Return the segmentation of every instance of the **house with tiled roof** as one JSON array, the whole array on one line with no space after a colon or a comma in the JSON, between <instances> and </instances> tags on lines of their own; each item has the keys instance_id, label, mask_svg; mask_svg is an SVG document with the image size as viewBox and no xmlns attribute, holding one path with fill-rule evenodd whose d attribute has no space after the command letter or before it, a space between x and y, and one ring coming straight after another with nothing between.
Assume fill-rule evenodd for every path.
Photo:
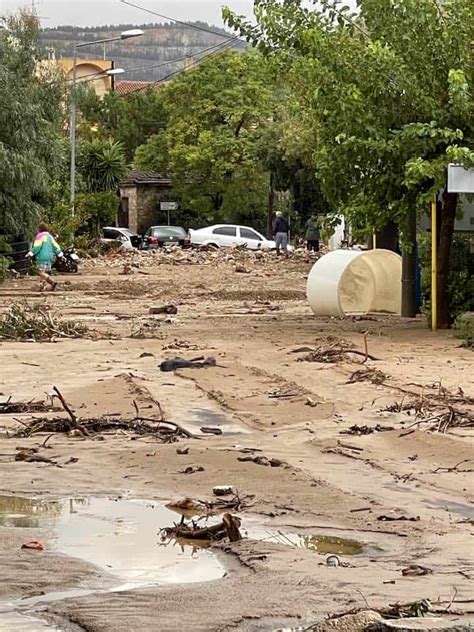
<instances>
[{"instance_id":1,"label":"house with tiled roof","mask_svg":"<svg viewBox=\"0 0 474 632\"><path fill-rule=\"evenodd\" d=\"M159 82L124 80L116 80L115 83L114 90L117 94L122 95L126 95L131 94L135 92L142 91L149 89L152 89L158 91L168 82Z\"/></svg>"}]
</instances>

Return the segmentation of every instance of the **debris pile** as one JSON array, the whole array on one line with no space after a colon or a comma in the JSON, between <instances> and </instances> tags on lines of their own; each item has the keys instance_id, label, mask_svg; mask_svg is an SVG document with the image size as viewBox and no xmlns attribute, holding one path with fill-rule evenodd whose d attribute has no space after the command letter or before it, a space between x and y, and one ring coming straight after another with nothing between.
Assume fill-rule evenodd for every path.
<instances>
[{"instance_id":1,"label":"debris pile","mask_svg":"<svg viewBox=\"0 0 474 632\"><path fill-rule=\"evenodd\" d=\"M219 249L206 246L199 246L186 249L174 245L170 245L154 250L110 251L92 258L84 260L83 267L87 269L100 267L119 268L122 275L131 275L136 272L146 274L145 269L161 264L174 265L219 265L223 263L233 264L237 273L248 273L252 271L245 264L255 264L276 261L276 255L274 251L268 250L250 250L244 247L225 248ZM312 264L316 259L315 255L308 252L303 248L297 248L281 261L304 261Z\"/></svg>"},{"instance_id":2,"label":"debris pile","mask_svg":"<svg viewBox=\"0 0 474 632\"><path fill-rule=\"evenodd\" d=\"M404 389L405 395L401 400L387 406L384 410L390 412L403 412L414 416L415 421L404 428L404 433L414 432L414 428L425 425L427 430L444 433L453 428L467 427L474 428L474 398L466 396L460 388L456 394L451 392L440 384L425 385L420 395Z\"/></svg>"},{"instance_id":3,"label":"debris pile","mask_svg":"<svg viewBox=\"0 0 474 632\"><path fill-rule=\"evenodd\" d=\"M136 416L130 419L104 416L99 418L89 418L79 419L67 403L58 389L54 387L55 396L59 399L67 416L55 417L34 418L27 422L21 421L22 427L11 436L25 438L40 433L68 433L72 436L86 437L105 432L128 432L132 434L141 436L148 435L164 443L171 443L183 438L193 438L194 434L174 422L166 420L160 407L160 414L158 418L141 416L136 405Z\"/></svg>"},{"instance_id":4,"label":"debris pile","mask_svg":"<svg viewBox=\"0 0 474 632\"><path fill-rule=\"evenodd\" d=\"M13 340L51 341L56 338L78 338L85 337L88 333L87 325L78 321L62 319L46 305L29 304L25 302L12 304L0 320L0 339Z\"/></svg>"},{"instance_id":5,"label":"debris pile","mask_svg":"<svg viewBox=\"0 0 474 632\"><path fill-rule=\"evenodd\" d=\"M183 515L180 523L175 524L171 527L165 528L160 531L161 537L163 541L170 539L183 539L211 541L221 540L227 537L232 543L241 540L242 536L240 532L241 520L229 513L224 513L220 522L209 526L199 526L198 521L191 520L187 523Z\"/></svg>"}]
</instances>

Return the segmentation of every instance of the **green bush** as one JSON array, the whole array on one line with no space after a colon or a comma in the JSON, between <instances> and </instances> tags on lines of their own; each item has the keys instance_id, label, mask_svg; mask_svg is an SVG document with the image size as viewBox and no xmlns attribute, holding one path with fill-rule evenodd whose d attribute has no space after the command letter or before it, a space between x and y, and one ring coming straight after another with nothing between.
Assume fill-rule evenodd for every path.
<instances>
[{"instance_id":1,"label":"green bush","mask_svg":"<svg viewBox=\"0 0 474 632\"><path fill-rule=\"evenodd\" d=\"M456 320L454 326L456 332L456 336L461 339L465 341L465 346L469 348L474 348L474 312L467 312L460 315Z\"/></svg>"},{"instance_id":2,"label":"green bush","mask_svg":"<svg viewBox=\"0 0 474 632\"><path fill-rule=\"evenodd\" d=\"M459 315L474 310L474 256L470 251L470 235L461 233L454 234L450 258L449 289L450 302L449 307L450 319L453 324ZM419 239L419 255L421 270L421 279L423 302L423 310L429 322L431 322L431 235L423 234Z\"/></svg>"}]
</instances>

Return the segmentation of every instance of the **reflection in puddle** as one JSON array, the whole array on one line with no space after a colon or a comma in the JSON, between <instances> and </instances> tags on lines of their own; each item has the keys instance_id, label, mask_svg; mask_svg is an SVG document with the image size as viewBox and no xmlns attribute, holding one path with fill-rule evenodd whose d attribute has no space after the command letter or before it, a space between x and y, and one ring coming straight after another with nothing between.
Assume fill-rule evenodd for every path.
<instances>
[{"instance_id":1,"label":"reflection in puddle","mask_svg":"<svg viewBox=\"0 0 474 632\"><path fill-rule=\"evenodd\" d=\"M351 539L343 538L336 536L329 536L320 534L304 535L292 533L286 533L281 531L273 532L268 531L257 536L253 535L250 537L257 537L262 540L274 541L286 545L302 548L322 554L357 555L363 552L364 546L358 541Z\"/></svg>"},{"instance_id":2,"label":"reflection in puddle","mask_svg":"<svg viewBox=\"0 0 474 632\"><path fill-rule=\"evenodd\" d=\"M186 543L173 541L166 547L160 541L158 531L176 521L176 514L159 503L123 499L95 498L48 501L2 496L0 500L0 525L22 528L40 527L47 530L46 549L81 559L97 566L118 577L125 584L118 589L131 588L159 583L183 583L215 580L223 576L224 569L212 552Z\"/></svg>"}]
</instances>

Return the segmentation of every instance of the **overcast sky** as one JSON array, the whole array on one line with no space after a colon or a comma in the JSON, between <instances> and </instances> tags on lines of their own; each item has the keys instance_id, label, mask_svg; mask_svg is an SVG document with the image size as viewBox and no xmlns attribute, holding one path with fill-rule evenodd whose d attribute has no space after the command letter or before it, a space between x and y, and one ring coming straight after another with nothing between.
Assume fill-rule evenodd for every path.
<instances>
[{"instance_id":1,"label":"overcast sky","mask_svg":"<svg viewBox=\"0 0 474 632\"><path fill-rule=\"evenodd\" d=\"M160 22L160 19L135 8L124 5L118 0L35 0L36 9L44 27L53 27L59 25L67 25L90 26L110 24ZM154 10L162 14L182 20L189 21L201 20L216 25L222 25L221 8L224 4L240 14L252 16L253 0L130 0L135 4ZM31 8L33 0L0 0L0 15L25 7Z\"/></svg>"}]
</instances>

